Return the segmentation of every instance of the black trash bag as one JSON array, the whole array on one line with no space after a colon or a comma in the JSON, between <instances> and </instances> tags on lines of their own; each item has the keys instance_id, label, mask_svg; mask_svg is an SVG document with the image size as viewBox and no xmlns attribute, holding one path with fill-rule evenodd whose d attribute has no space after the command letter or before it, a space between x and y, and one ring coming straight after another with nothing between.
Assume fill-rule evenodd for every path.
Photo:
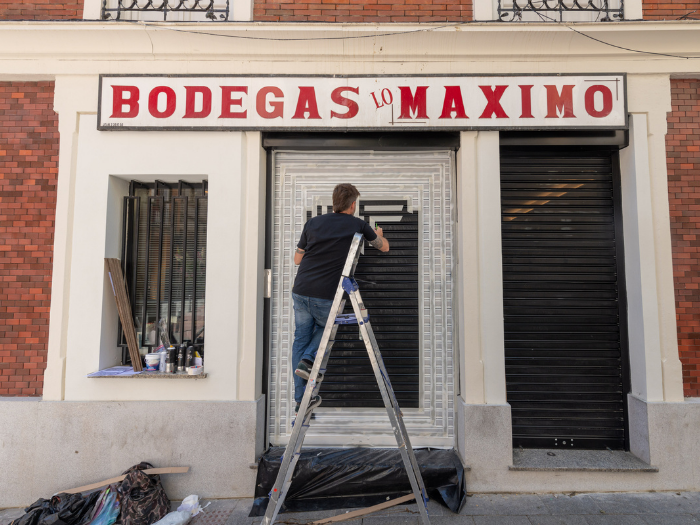
<instances>
[{"instance_id":1,"label":"black trash bag","mask_svg":"<svg viewBox=\"0 0 700 525\"><path fill-rule=\"evenodd\" d=\"M154 467L148 462L142 462L124 472L126 478L121 482L120 490L122 497L121 521L122 525L150 525L158 521L170 512L170 502L161 483L159 475L147 475L142 471Z\"/></svg>"},{"instance_id":2,"label":"black trash bag","mask_svg":"<svg viewBox=\"0 0 700 525\"><path fill-rule=\"evenodd\" d=\"M397 449L365 448L323 449L310 448L302 450L294 472L291 486L280 512L313 511L367 507L411 493L411 487L400 453ZM457 514L466 502L466 487L463 466L456 452L452 450L421 448L414 451L428 495ZM269 499L269 493L275 482L285 448L275 447L268 450L261 459L258 468L254 502L249 517L264 515Z\"/></svg>"},{"instance_id":3,"label":"black trash bag","mask_svg":"<svg viewBox=\"0 0 700 525\"><path fill-rule=\"evenodd\" d=\"M55 495L49 500L41 498L26 509L23 516L13 521L11 525L85 525L90 519L90 515L101 492L97 491L85 495L81 494L70 494L62 493Z\"/></svg>"}]
</instances>

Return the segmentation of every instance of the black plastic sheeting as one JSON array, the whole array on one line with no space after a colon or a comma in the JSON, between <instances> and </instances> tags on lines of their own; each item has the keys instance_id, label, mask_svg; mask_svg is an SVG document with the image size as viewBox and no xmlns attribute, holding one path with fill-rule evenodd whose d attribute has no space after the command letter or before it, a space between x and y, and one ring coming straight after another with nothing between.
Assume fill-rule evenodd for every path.
<instances>
[{"instance_id":1,"label":"black plastic sheeting","mask_svg":"<svg viewBox=\"0 0 700 525\"><path fill-rule=\"evenodd\" d=\"M47 500L41 498L25 509L25 514L10 525L84 525L90 521L93 508L101 493L99 490L86 495L60 493Z\"/></svg>"},{"instance_id":2,"label":"black plastic sheeting","mask_svg":"<svg viewBox=\"0 0 700 525\"><path fill-rule=\"evenodd\" d=\"M368 507L412 492L410 484L398 449L364 448L311 448L303 449L296 467L291 486L281 512L294 512ZM455 513L459 512L464 504L466 496L466 487L462 463L454 450L422 448L414 451L429 497L442 503ZM269 499L268 495L274 485L285 448L275 447L269 449L259 461L254 502L250 515L251 517L264 515Z\"/></svg>"}]
</instances>

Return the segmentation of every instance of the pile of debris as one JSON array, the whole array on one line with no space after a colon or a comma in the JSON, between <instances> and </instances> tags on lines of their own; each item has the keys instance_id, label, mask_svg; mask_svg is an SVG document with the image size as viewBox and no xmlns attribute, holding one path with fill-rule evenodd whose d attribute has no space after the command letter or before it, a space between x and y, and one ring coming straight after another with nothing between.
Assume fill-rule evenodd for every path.
<instances>
[{"instance_id":1,"label":"pile of debris","mask_svg":"<svg viewBox=\"0 0 700 525\"><path fill-rule=\"evenodd\" d=\"M13 521L11 525L112 525L118 522L123 525L183 525L202 510L197 495L192 495L185 499L177 511L170 512L171 503L160 481L160 474L187 472L189 467L155 468L149 463L143 462L130 468L120 476L101 482L58 493L48 499L41 498L25 509L25 515Z\"/></svg>"}]
</instances>

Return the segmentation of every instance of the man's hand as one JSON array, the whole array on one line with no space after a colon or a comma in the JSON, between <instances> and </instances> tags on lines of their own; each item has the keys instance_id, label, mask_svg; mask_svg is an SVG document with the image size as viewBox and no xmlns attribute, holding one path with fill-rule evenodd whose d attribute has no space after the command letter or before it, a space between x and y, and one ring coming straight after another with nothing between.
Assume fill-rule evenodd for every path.
<instances>
[{"instance_id":1,"label":"man's hand","mask_svg":"<svg viewBox=\"0 0 700 525\"><path fill-rule=\"evenodd\" d=\"M389 244L387 240L383 236L383 229L380 227L378 227L374 230L377 234L377 238L374 240L369 242L372 246L382 252L389 252Z\"/></svg>"},{"instance_id":2,"label":"man's hand","mask_svg":"<svg viewBox=\"0 0 700 525\"><path fill-rule=\"evenodd\" d=\"M305 252L306 251L302 249L297 247L294 256L294 261L295 265L299 265L304 256Z\"/></svg>"}]
</instances>

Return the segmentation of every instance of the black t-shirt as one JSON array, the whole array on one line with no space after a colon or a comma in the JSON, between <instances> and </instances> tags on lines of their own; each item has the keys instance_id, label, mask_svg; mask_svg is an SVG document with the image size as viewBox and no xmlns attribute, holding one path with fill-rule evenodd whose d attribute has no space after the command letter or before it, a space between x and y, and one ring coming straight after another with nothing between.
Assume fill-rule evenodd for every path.
<instances>
[{"instance_id":1,"label":"black t-shirt","mask_svg":"<svg viewBox=\"0 0 700 525\"><path fill-rule=\"evenodd\" d=\"M306 222L297 246L305 251L294 283L293 292L299 295L324 299L333 299L335 295L346 259L355 233L362 233L369 242L376 239L377 235L368 223L363 220L351 215L343 213L329 213L324 215L314 217Z\"/></svg>"}]
</instances>

